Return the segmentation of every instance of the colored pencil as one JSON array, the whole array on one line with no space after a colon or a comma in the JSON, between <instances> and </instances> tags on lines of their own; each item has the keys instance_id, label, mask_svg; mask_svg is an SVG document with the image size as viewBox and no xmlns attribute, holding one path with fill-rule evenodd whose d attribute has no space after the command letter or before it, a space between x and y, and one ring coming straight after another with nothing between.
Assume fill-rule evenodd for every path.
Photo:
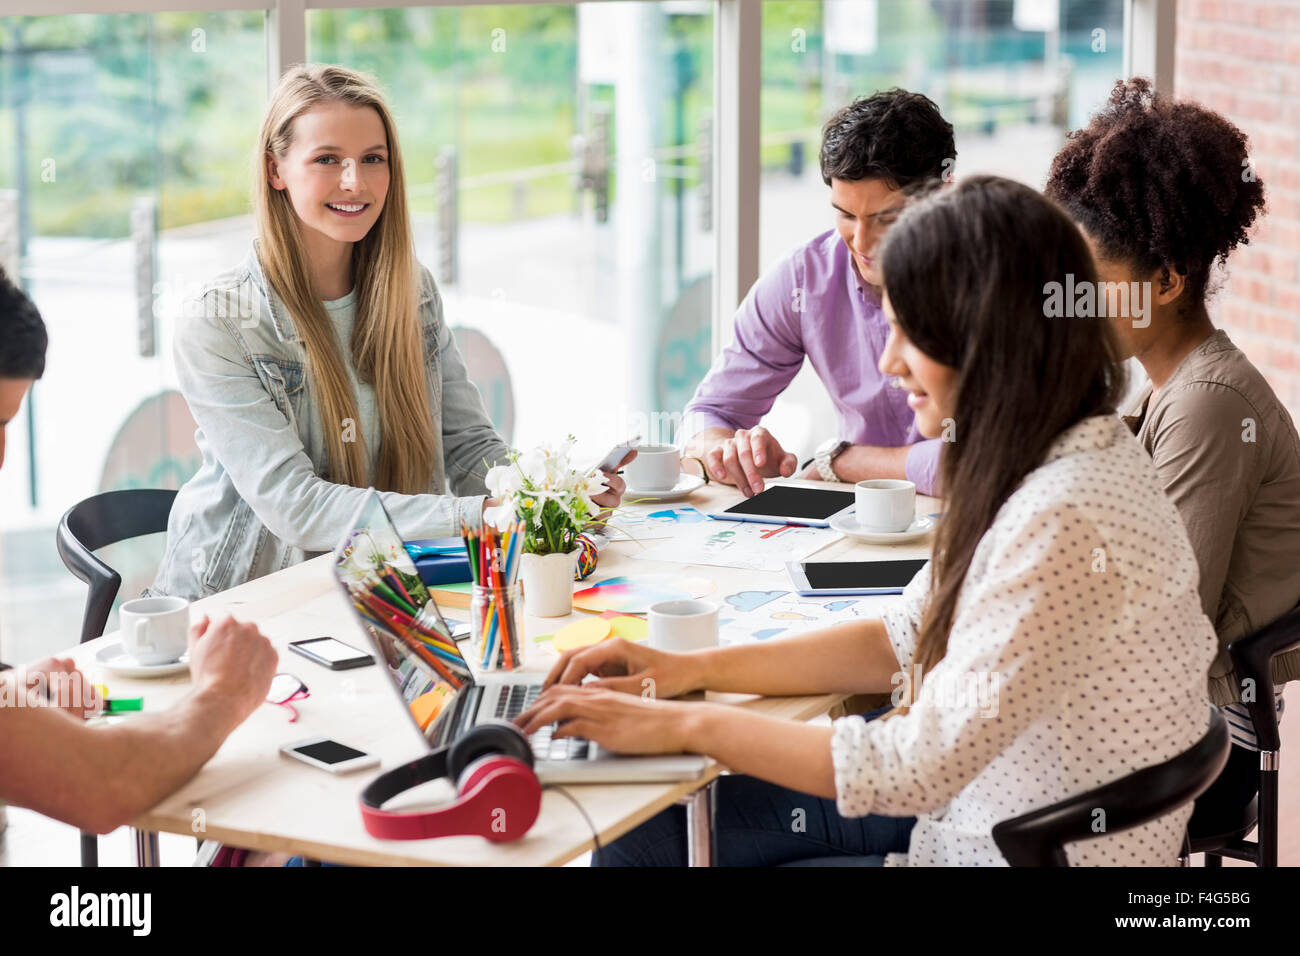
<instances>
[{"instance_id":1,"label":"colored pencil","mask_svg":"<svg viewBox=\"0 0 1300 956\"><path fill-rule=\"evenodd\" d=\"M355 604L364 615L405 644L434 669L436 673L456 689L463 687L464 681L439 660L434 650L420 641L413 640L406 632L406 628L395 617L388 619L381 613L374 610L358 600ZM460 667L464 665L462 661L456 659L450 662ZM365 594L354 592L354 599L361 597Z\"/></svg>"},{"instance_id":2,"label":"colored pencil","mask_svg":"<svg viewBox=\"0 0 1300 956\"><path fill-rule=\"evenodd\" d=\"M402 583L400 577L395 570L390 569L388 576L389 584L414 608L419 608L418 603L412 598L410 594Z\"/></svg>"}]
</instances>

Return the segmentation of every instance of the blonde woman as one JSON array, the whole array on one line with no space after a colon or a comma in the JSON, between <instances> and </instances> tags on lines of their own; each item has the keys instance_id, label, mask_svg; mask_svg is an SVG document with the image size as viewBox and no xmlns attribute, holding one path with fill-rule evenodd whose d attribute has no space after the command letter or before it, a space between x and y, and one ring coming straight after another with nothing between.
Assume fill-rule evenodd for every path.
<instances>
[{"instance_id":1,"label":"blonde woman","mask_svg":"<svg viewBox=\"0 0 1300 956\"><path fill-rule=\"evenodd\" d=\"M369 77L340 67L316 65L290 69L270 99L256 149L254 198L257 238L242 264L212 280L179 319L174 352L180 386L197 424L202 467L179 491L169 519L167 553L151 591L196 599L302 561L337 544L366 487L373 484L405 538L458 534L461 521L478 522L486 502L485 468L504 459L508 449L491 424L444 319L440 297L430 274L415 260L397 130L381 94ZM618 505L623 480L609 473L607 492L594 500L607 508Z\"/></svg>"}]
</instances>

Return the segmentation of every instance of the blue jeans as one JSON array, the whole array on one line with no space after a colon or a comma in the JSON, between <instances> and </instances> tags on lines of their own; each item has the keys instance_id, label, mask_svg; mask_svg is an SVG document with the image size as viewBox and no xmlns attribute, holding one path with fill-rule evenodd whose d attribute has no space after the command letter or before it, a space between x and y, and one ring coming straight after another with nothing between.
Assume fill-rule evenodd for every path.
<instances>
[{"instance_id":1,"label":"blue jeans","mask_svg":"<svg viewBox=\"0 0 1300 956\"><path fill-rule=\"evenodd\" d=\"M714 818L715 864L721 866L825 865L882 866L885 854L907 851L915 817L890 817L873 814L860 818L845 818L838 813L835 801L813 796L743 775L726 775L716 780L716 810ZM673 806L592 855L592 866L685 866L687 862L686 807ZM869 720L882 714L888 707L862 715Z\"/></svg>"}]
</instances>

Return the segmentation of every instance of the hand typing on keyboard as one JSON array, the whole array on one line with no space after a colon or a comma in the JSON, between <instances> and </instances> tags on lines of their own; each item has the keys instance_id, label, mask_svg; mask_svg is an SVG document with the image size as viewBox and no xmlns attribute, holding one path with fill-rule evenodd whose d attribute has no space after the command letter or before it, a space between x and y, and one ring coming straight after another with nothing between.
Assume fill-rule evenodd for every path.
<instances>
[{"instance_id":1,"label":"hand typing on keyboard","mask_svg":"<svg viewBox=\"0 0 1300 956\"><path fill-rule=\"evenodd\" d=\"M542 727L529 736L535 759L539 761L584 760L592 757L594 748L590 748L587 740L580 738L554 736L555 724L550 724ZM497 718L515 721L526 708L531 706L537 701L542 689L540 684L515 684L503 692L497 704L495 714Z\"/></svg>"},{"instance_id":2,"label":"hand typing on keyboard","mask_svg":"<svg viewBox=\"0 0 1300 956\"><path fill-rule=\"evenodd\" d=\"M677 653L663 651L619 638L611 638L592 646L564 652L543 681L544 689L553 685L577 685L590 677L589 686L662 699L674 698L707 685L706 668L709 658L707 653Z\"/></svg>"},{"instance_id":3,"label":"hand typing on keyboard","mask_svg":"<svg viewBox=\"0 0 1300 956\"><path fill-rule=\"evenodd\" d=\"M549 731L551 747L558 741L582 738L613 752L627 754L654 754L691 752L690 728L695 725L691 719L702 708L716 708L714 704L657 700L604 689L582 686L556 685L547 689L514 720L527 736Z\"/></svg>"}]
</instances>

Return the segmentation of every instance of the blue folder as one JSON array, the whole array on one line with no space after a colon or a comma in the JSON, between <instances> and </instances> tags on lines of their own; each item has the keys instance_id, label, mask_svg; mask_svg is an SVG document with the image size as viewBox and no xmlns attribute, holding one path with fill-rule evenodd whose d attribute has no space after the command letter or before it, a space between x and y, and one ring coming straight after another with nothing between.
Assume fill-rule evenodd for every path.
<instances>
[{"instance_id":1,"label":"blue folder","mask_svg":"<svg viewBox=\"0 0 1300 956\"><path fill-rule=\"evenodd\" d=\"M468 582L472 580L469 559L461 537L435 539L423 539L405 542L406 549L414 562L421 579L426 586L432 587L446 584Z\"/></svg>"}]
</instances>

